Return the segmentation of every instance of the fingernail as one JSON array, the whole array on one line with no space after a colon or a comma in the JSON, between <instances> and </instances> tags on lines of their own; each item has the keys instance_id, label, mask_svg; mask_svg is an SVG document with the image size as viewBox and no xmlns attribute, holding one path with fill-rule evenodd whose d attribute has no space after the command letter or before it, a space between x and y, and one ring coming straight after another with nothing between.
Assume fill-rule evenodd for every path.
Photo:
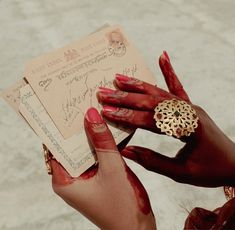
<instances>
[{"instance_id":1,"label":"fingernail","mask_svg":"<svg viewBox=\"0 0 235 230\"><path fill-rule=\"evenodd\" d=\"M116 91L115 90L103 87L99 87L99 92L106 94L112 93Z\"/></svg>"},{"instance_id":2,"label":"fingernail","mask_svg":"<svg viewBox=\"0 0 235 230\"><path fill-rule=\"evenodd\" d=\"M138 163L137 155L132 151L131 151L127 149L123 149L121 152L121 154L125 157L134 161Z\"/></svg>"},{"instance_id":3,"label":"fingernail","mask_svg":"<svg viewBox=\"0 0 235 230\"><path fill-rule=\"evenodd\" d=\"M164 49L163 54L164 56L167 60L168 61L170 62L170 59L168 54Z\"/></svg>"},{"instance_id":4,"label":"fingernail","mask_svg":"<svg viewBox=\"0 0 235 230\"><path fill-rule=\"evenodd\" d=\"M130 78L124 75L118 74L116 74L116 78L117 80L122 82L126 82L130 80Z\"/></svg>"},{"instance_id":5,"label":"fingernail","mask_svg":"<svg viewBox=\"0 0 235 230\"><path fill-rule=\"evenodd\" d=\"M91 108L87 110L86 114L86 118L89 122L94 123L102 123L103 121L103 120L99 113L95 108L91 107Z\"/></svg>"},{"instance_id":6,"label":"fingernail","mask_svg":"<svg viewBox=\"0 0 235 230\"><path fill-rule=\"evenodd\" d=\"M103 112L114 112L118 110L118 108L117 107L107 106L103 106Z\"/></svg>"}]
</instances>

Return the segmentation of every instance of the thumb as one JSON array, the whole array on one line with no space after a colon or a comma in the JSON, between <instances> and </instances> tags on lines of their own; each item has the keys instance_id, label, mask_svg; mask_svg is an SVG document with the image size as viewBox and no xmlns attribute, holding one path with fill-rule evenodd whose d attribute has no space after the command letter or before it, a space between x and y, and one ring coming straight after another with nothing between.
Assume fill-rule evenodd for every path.
<instances>
[{"instance_id":1,"label":"thumb","mask_svg":"<svg viewBox=\"0 0 235 230\"><path fill-rule=\"evenodd\" d=\"M124 166L124 162L118 150L114 139L111 132L108 127L107 125L98 112L95 108L89 108L86 114L84 122L86 133L91 145L94 149L97 155L98 160L99 164L99 168L102 170L104 169L109 171L112 170L112 171L117 168L119 169Z\"/></svg>"},{"instance_id":2,"label":"thumb","mask_svg":"<svg viewBox=\"0 0 235 230\"><path fill-rule=\"evenodd\" d=\"M121 154L125 157L132 160L141 165L148 170L167 176L176 181L181 182L185 179L186 171L184 165L181 163L175 158L171 158L149 149L141 147L135 146L129 146L122 150Z\"/></svg>"}]
</instances>

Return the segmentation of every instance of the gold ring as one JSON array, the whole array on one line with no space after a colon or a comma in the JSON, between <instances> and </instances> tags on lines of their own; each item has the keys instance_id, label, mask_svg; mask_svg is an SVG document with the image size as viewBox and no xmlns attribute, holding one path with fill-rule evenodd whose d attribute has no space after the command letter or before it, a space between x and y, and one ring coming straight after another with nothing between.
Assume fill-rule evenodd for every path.
<instances>
[{"instance_id":1,"label":"gold ring","mask_svg":"<svg viewBox=\"0 0 235 230\"><path fill-rule=\"evenodd\" d=\"M198 126L198 121L199 119L196 113L195 109L194 109L186 102L182 100L172 99L170 100L165 100L157 105L154 111L155 111L154 118L156 122L156 126L164 133L170 136L174 136L178 138L180 138L183 136L190 136L191 133L195 132L195 130Z\"/></svg>"},{"instance_id":2,"label":"gold ring","mask_svg":"<svg viewBox=\"0 0 235 230\"><path fill-rule=\"evenodd\" d=\"M43 144L43 150L45 162L46 167L47 171L47 172L50 176L52 174L51 159L55 159L54 157L46 146L46 145Z\"/></svg>"},{"instance_id":3,"label":"gold ring","mask_svg":"<svg viewBox=\"0 0 235 230\"><path fill-rule=\"evenodd\" d=\"M224 193L227 200L229 200L235 197L235 188L233 187L228 186L224 186Z\"/></svg>"}]
</instances>

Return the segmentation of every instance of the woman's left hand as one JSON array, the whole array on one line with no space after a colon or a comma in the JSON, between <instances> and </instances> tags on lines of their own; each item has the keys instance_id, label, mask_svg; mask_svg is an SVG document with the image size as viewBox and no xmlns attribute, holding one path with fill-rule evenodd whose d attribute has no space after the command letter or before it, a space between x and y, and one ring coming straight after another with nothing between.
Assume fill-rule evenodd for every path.
<instances>
[{"instance_id":1,"label":"woman's left hand","mask_svg":"<svg viewBox=\"0 0 235 230\"><path fill-rule=\"evenodd\" d=\"M98 161L98 165L93 166L78 178L72 178L56 160L51 159L52 173L52 185L55 192L71 206L80 212L89 219L101 229L156 229L155 220L147 193L145 189L137 177L125 163L120 154L110 131L98 112L95 108L90 108L87 112L85 118L84 123L88 138L97 155Z\"/></svg>"},{"instance_id":2,"label":"woman's left hand","mask_svg":"<svg viewBox=\"0 0 235 230\"><path fill-rule=\"evenodd\" d=\"M131 77L121 75L117 75L114 82L119 90L113 90L105 88L101 88L97 95L100 102L104 105L102 113L107 120L133 128L142 128L160 134L167 134L166 130L171 132L169 135L173 135L173 127L179 127L175 130L179 136L180 140L186 143L177 153L174 157L169 157L155 151L138 146L128 146L122 151L122 155L138 163L147 169L169 177L178 182L191 184L199 186L212 187L227 185L228 186L235 186L234 176L235 177L234 169L235 167L235 143L226 136L216 125L206 112L200 107L192 103L189 97L175 73L166 52L164 52L159 59L159 63L169 90L168 92L158 87ZM155 116L166 116L167 113L171 114L175 109L171 110L171 104L168 109L164 108L164 112L155 115L155 109L158 105L166 100L182 102L192 108L196 114L192 114L198 119L198 125L194 131L192 120L190 117L185 118L186 111L183 109L184 117L179 112L166 119L163 127L159 128L156 124ZM192 133L189 136L181 135L186 125Z\"/></svg>"}]
</instances>

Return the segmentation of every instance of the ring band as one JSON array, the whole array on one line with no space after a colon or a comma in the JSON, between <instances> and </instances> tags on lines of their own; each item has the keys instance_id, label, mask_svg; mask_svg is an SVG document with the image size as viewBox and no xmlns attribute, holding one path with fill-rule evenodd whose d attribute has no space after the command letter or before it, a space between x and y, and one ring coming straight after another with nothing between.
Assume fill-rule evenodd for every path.
<instances>
[{"instance_id":1,"label":"ring band","mask_svg":"<svg viewBox=\"0 0 235 230\"><path fill-rule=\"evenodd\" d=\"M51 175L52 175L51 159L55 159L53 155L52 155L47 147L43 144L43 150L45 162L46 167L47 171L48 174Z\"/></svg>"},{"instance_id":2,"label":"ring band","mask_svg":"<svg viewBox=\"0 0 235 230\"><path fill-rule=\"evenodd\" d=\"M176 138L180 138L184 136L190 136L191 133L195 132L195 130L198 126L198 121L199 119L196 113L195 109L194 109L186 102L182 100L172 99L170 100L165 100L157 105L154 111L155 111L154 118L156 122L156 126L164 133L170 136L175 136Z\"/></svg>"},{"instance_id":3,"label":"ring band","mask_svg":"<svg viewBox=\"0 0 235 230\"><path fill-rule=\"evenodd\" d=\"M224 186L224 193L227 200L233 199L235 196L235 188L233 187L228 186Z\"/></svg>"}]
</instances>

